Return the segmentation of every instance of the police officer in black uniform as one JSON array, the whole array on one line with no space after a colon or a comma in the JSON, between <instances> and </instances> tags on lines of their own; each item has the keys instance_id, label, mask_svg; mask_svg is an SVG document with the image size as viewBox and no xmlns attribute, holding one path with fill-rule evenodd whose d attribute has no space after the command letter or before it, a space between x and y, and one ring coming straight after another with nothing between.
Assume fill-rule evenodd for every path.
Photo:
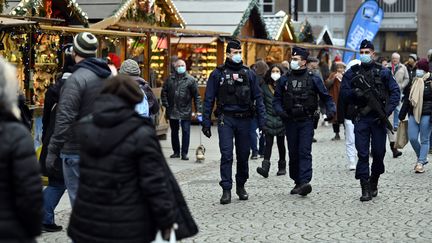
<instances>
[{"instance_id":1,"label":"police officer in black uniform","mask_svg":"<svg viewBox=\"0 0 432 243\"><path fill-rule=\"evenodd\" d=\"M255 73L247 67L243 65L241 53L241 43L237 40L233 40L228 43L226 50L227 57L224 64L220 65L211 73L207 83L205 95L202 127L202 131L209 139L211 136L211 116L215 100L217 105L215 113L218 119L219 146L221 154L221 163L220 168L221 178L220 185L223 190L223 194L220 200L220 204L229 204L231 201L232 177L233 151L234 148L233 139L235 140L237 166L236 181L236 192L240 200L248 200L248 195L244 187L249 175L248 161L250 150L250 143L249 134L252 118L257 114L260 129L264 129L265 119L265 110L258 82Z\"/></svg>"},{"instance_id":2,"label":"police officer in black uniform","mask_svg":"<svg viewBox=\"0 0 432 243\"><path fill-rule=\"evenodd\" d=\"M285 121L289 155L289 171L291 179L295 181L295 186L290 193L305 196L311 192L312 188L309 183L312 178L312 159L311 150L314 133L314 118L320 114L317 113L318 103L318 97L326 104L327 120L333 119L336 109L335 104L326 89L322 80L305 67L309 53L304 48L294 47L292 51L292 59L290 63L291 71L281 78L277 84L273 101L273 106L275 111Z\"/></svg>"},{"instance_id":3,"label":"police officer in black uniform","mask_svg":"<svg viewBox=\"0 0 432 243\"><path fill-rule=\"evenodd\" d=\"M358 160L355 178L360 180L362 195L359 201L368 201L377 196L378 192L378 182L380 175L384 173L384 162L386 139L387 132L385 119L391 114L399 103L400 97L400 90L395 80L391 74L390 70L373 61L374 53L374 47L372 43L366 39L361 42L360 49L360 58L361 64L353 66L344 74L341 87L341 98L345 104L351 106L348 110L354 112L348 112L346 119L352 120L354 125L355 140L355 144L358 154ZM371 88L367 91L360 86L358 81L364 79L368 82ZM373 159L370 174L369 163L369 150L370 146ZM378 107L373 109L370 97L375 97ZM367 95L368 93L373 95Z\"/></svg>"}]
</instances>

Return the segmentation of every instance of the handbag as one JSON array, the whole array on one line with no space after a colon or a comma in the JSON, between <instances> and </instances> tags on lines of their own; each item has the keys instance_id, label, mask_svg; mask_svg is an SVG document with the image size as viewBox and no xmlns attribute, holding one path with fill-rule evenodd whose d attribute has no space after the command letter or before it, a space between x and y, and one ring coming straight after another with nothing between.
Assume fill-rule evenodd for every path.
<instances>
[{"instance_id":1,"label":"handbag","mask_svg":"<svg viewBox=\"0 0 432 243\"><path fill-rule=\"evenodd\" d=\"M395 143L394 148L399 149L401 149L405 147L405 146L408 142L408 121L406 120L402 120L404 121L400 121L397 131L396 139Z\"/></svg>"},{"instance_id":2,"label":"handbag","mask_svg":"<svg viewBox=\"0 0 432 243\"><path fill-rule=\"evenodd\" d=\"M155 240L154 240L150 243L175 243L176 241L175 231L173 227L171 230L170 237L171 238L167 241L162 238L162 235L161 230L157 230L159 231L157 232Z\"/></svg>"}]
</instances>

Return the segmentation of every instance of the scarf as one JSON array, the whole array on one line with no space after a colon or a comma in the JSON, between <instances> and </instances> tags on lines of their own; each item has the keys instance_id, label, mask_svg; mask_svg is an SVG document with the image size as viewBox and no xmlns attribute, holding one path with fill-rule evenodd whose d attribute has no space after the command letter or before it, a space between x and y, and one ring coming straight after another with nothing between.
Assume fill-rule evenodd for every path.
<instances>
[{"instance_id":1,"label":"scarf","mask_svg":"<svg viewBox=\"0 0 432 243\"><path fill-rule=\"evenodd\" d=\"M416 122L419 124L422 113L423 100L424 88L424 82L430 77L430 73L426 73L422 78L418 77L415 78L412 85L409 96L409 101L413 108L413 114Z\"/></svg>"}]
</instances>

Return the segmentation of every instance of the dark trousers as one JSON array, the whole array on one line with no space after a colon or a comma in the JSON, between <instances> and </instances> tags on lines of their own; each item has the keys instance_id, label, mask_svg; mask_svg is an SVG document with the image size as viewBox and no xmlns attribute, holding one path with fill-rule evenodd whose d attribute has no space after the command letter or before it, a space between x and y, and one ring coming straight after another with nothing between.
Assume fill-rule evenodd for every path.
<instances>
[{"instance_id":1,"label":"dark trousers","mask_svg":"<svg viewBox=\"0 0 432 243\"><path fill-rule=\"evenodd\" d=\"M332 125L334 133L339 133L340 131L340 124L338 123L333 123Z\"/></svg>"},{"instance_id":2,"label":"dark trousers","mask_svg":"<svg viewBox=\"0 0 432 243\"><path fill-rule=\"evenodd\" d=\"M290 121L286 123L286 135L288 143L289 157L289 168L290 178L294 180L295 184L300 184L309 183L312 178L312 156L311 152L312 146L312 141L314 134L314 122L312 119L301 122Z\"/></svg>"},{"instance_id":3,"label":"dark trousers","mask_svg":"<svg viewBox=\"0 0 432 243\"><path fill-rule=\"evenodd\" d=\"M180 154L179 130L181 124L182 132L182 140L181 153L182 155L186 155L188 154L190 139L190 131L191 121L189 120L178 120L170 119L171 135L171 141L173 150L175 154Z\"/></svg>"},{"instance_id":4,"label":"dark trousers","mask_svg":"<svg viewBox=\"0 0 432 243\"><path fill-rule=\"evenodd\" d=\"M266 143L264 155L264 160L270 160L271 156L274 139L275 136L274 136L267 134L265 135ZM276 136L278 149L279 155L279 161L285 161L285 157L286 151L284 143L285 136Z\"/></svg>"},{"instance_id":5,"label":"dark trousers","mask_svg":"<svg viewBox=\"0 0 432 243\"><path fill-rule=\"evenodd\" d=\"M266 135L262 132L259 138L259 145L258 154L260 155L264 155L266 146L265 142L266 140Z\"/></svg>"},{"instance_id":6,"label":"dark trousers","mask_svg":"<svg viewBox=\"0 0 432 243\"><path fill-rule=\"evenodd\" d=\"M257 135L258 123L257 118L253 118L251 119L250 134L250 143L253 156L254 155L258 155L258 133Z\"/></svg>"},{"instance_id":7,"label":"dark trousers","mask_svg":"<svg viewBox=\"0 0 432 243\"><path fill-rule=\"evenodd\" d=\"M359 120L354 122L355 145L358 153L358 161L357 165L355 178L358 179L368 180L370 175L369 166L369 149L371 144L371 150L373 159L372 164L371 171L372 175L378 176L384 173L385 169L384 164L384 158L386 150L386 141L387 133L385 125L377 123L376 118L364 117Z\"/></svg>"},{"instance_id":8,"label":"dark trousers","mask_svg":"<svg viewBox=\"0 0 432 243\"><path fill-rule=\"evenodd\" d=\"M237 185L243 186L246 182L249 176L248 160L250 152L250 141L249 137L251 126L251 118L236 118L225 116L219 119L218 123L219 145L221 156L220 172L221 176L220 186L225 190L231 190L233 181L232 178L233 151L234 147L234 140L235 142L236 156L237 164L236 181ZM221 121L223 119L223 124Z\"/></svg>"}]
</instances>

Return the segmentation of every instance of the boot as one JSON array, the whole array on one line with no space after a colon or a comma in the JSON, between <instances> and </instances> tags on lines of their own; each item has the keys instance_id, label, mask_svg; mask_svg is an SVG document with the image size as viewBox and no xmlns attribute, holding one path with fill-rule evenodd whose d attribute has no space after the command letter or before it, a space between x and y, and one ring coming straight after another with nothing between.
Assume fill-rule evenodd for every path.
<instances>
[{"instance_id":1,"label":"boot","mask_svg":"<svg viewBox=\"0 0 432 243\"><path fill-rule=\"evenodd\" d=\"M312 192L312 188L310 184L309 183L305 183L300 185L299 184L298 193L298 194L302 196L306 196L308 194Z\"/></svg>"},{"instance_id":2,"label":"boot","mask_svg":"<svg viewBox=\"0 0 432 243\"><path fill-rule=\"evenodd\" d=\"M244 187L244 185L242 186L237 185L236 188L236 193L239 197L240 200L248 200L248 195Z\"/></svg>"},{"instance_id":3,"label":"boot","mask_svg":"<svg viewBox=\"0 0 432 243\"><path fill-rule=\"evenodd\" d=\"M330 139L333 141L337 141L341 139L339 133L336 133L334 138Z\"/></svg>"},{"instance_id":4,"label":"boot","mask_svg":"<svg viewBox=\"0 0 432 243\"><path fill-rule=\"evenodd\" d=\"M371 194L372 197L376 197L378 193L378 187L377 189L378 184L379 176L371 175L370 179L369 177L369 182L370 186Z\"/></svg>"},{"instance_id":5,"label":"boot","mask_svg":"<svg viewBox=\"0 0 432 243\"><path fill-rule=\"evenodd\" d=\"M285 175L286 173L286 161L284 160L279 160L278 163L278 169L277 176Z\"/></svg>"},{"instance_id":6,"label":"boot","mask_svg":"<svg viewBox=\"0 0 432 243\"><path fill-rule=\"evenodd\" d=\"M222 196L220 200L220 204L227 204L231 203L231 191L229 190L223 190L223 192Z\"/></svg>"},{"instance_id":7,"label":"boot","mask_svg":"<svg viewBox=\"0 0 432 243\"><path fill-rule=\"evenodd\" d=\"M262 166L257 168L257 173L264 177L264 178L268 178L270 166L270 161L268 160L263 160L262 162Z\"/></svg>"},{"instance_id":8,"label":"boot","mask_svg":"<svg viewBox=\"0 0 432 243\"><path fill-rule=\"evenodd\" d=\"M393 158L396 158L402 155L402 152L395 148L394 149L395 142L390 142L390 146L393 154Z\"/></svg>"},{"instance_id":9,"label":"boot","mask_svg":"<svg viewBox=\"0 0 432 243\"><path fill-rule=\"evenodd\" d=\"M370 191L370 185L368 181L366 180L360 180L361 188L362 192L362 196L360 197L360 201L368 201L372 199Z\"/></svg>"},{"instance_id":10,"label":"boot","mask_svg":"<svg viewBox=\"0 0 432 243\"><path fill-rule=\"evenodd\" d=\"M294 188L290 191L291 192L289 193L294 195L295 194L299 194L299 190L300 186L299 184L295 184Z\"/></svg>"}]
</instances>

